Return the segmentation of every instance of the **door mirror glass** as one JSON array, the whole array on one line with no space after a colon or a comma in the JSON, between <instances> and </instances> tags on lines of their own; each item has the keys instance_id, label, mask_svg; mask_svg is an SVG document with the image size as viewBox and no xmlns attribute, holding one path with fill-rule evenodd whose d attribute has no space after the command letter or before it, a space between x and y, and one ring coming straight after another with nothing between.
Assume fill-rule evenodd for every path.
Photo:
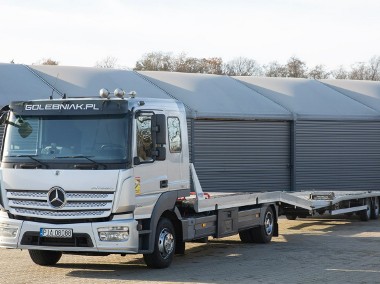
<instances>
[{"instance_id":1,"label":"door mirror glass","mask_svg":"<svg viewBox=\"0 0 380 284\"><path fill-rule=\"evenodd\" d=\"M19 118L14 122L12 122L8 120L4 119L4 121L5 123L15 127L18 128L18 132L21 137L24 138L28 137L33 131L33 129L31 125L25 120L21 119L23 118ZM3 114L0 118L0 123L3 119Z\"/></svg>"},{"instance_id":2,"label":"door mirror glass","mask_svg":"<svg viewBox=\"0 0 380 284\"><path fill-rule=\"evenodd\" d=\"M152 155L153 146L152 127L152 114L140 114L136 119L136 132L137 142L136 140L137 148L137 156L140 162L153 162Z\"/></svg>"},{"instance_id":3,"label":"door mirror glass","mask_svg":"<svg viewBox=\"0 0 380 284\"><path fill-rule=\"evenodd\" d=\"M28 137L33 131L33 129L32 127L28 122L24 121L20 124L18 131L21 137L24 138Z\"/></svg>"}]
</instances>

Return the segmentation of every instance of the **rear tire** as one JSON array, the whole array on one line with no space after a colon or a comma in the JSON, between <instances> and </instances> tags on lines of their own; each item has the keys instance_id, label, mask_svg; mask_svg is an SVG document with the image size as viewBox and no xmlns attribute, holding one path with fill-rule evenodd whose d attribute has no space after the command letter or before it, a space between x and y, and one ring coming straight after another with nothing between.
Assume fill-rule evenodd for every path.
<instances>
[{"instance_id":1,"label":"rear tire","mask_svg":"<svg viewBox=\"0 0 380 284\"><path fill-rule=\"evenodd\" d=\"M372 203L370 198L366 198L365 205L367 205L367 209L360 212L359 215L361 221L369 221L371 217L372 207Z\"/></svg>"},{"instance_id":2,"label":"rear tire","mask_svg":"<svg viewBox=\"0 0 380 284\"><path fill-rule=\"evenodd\" d=\"M297 215L285 215L288 220L296 220L297 219Z\"/></svg>"},{"instance_id":3,"label":"rear tire","mask_svg":"<svg viewBox=\"0 0 380 284\"><path fill-rule=\"evenodd\" d=\"M262 225L241 231L239 233L240 240L244 243L269 243L272 239L275 227L275 219L272 208L271 207L267 207L264 216L264 222Z\"/></svg>"},{"instance_id":4,"label":"rear tire","mask_svg":"<svg viewBox=\"0 0 380 284\"><path fill-rule=\"evenodd\" d=\"M264 214L264 223L258 227L253 228L252 231L253 242L258 243L269 243L271 240L273 236L275 228L275 217L273 211L271 207L267 207L267 208Z\"/></svg>"},{"instance_id":5,"label":"rear tire","mask_svg":"<svg viewBox=\"0 0 380 284\"><path fill-rule=\"evenodd\" d=\"M29 250L29 254L31 258L34 263L43 266L51 266L56 264L60 259L62 255L62 252L58 251L53 251L35 250Z\"/></svg>"},{"instance_id":6,"label":"rear tire","mask_svg":"<svg viewBox=\"0 0 380 284\"><path fill-rule=\"evenodd\" d=\"M325 215L323 214L327 211L324 209L319 209L321 210L317 210L317 213L320 215Z\"/></svg>"},{"instance_id":7,"label":"rear tire","mask_svg":"<svg viewBox=\"0 0 380 284\"><path fill-rule=\"evenodd\" d=\"M375 220L379 218L380 208L380 202L378 197L375 197L372 204L371 217L371 219L375 219Z\"/></svg>"},{"instance_id":8,"label":"rear tire","mask_svg":"<svg viewBox=\"0 0 380 284\"><path fill-rule=\"evenodd\" d=\"M169 219L165 218L161 218L158 223L156 230L154 249L153 253L149 254L145 254L143 255L146 265L151 268L164 268L169 267L173 259L175 253L176 241L175 231L173 225Z\"/></svg>"}]
</instances>

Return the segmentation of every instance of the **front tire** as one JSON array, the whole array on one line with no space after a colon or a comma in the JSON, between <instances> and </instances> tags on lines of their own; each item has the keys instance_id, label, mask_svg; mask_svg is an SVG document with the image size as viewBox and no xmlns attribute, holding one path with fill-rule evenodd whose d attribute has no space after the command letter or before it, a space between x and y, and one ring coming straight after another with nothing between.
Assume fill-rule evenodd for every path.
<instances>
[{"instance_id":1,"label":"front tire","mask_svg":"<svg viewBox=\"0 0 380 284\"><path fill-rule=\"evenodd\" d=\"M58 251L53 251L35 250L29 250L29 254L31 258L34 263L43 266L51 266L56 264L60 259L62 255L62 252Z\"/></svg>"},{"instance_id":2,"label":"front tire","mask_svg":"<svg viewBox=\"0 0 380 284\"><path fill-rule=\"evenodd\" d=\"M144 254L144 260L147 266L151 268L165 268L169 267L173 259L175 253L176 241L175 231L172 223L169 219L165 218L161 218L158 223L156 230L155 242L154 249L153 253L149 254Z\"/></svg>"}]
</instances>

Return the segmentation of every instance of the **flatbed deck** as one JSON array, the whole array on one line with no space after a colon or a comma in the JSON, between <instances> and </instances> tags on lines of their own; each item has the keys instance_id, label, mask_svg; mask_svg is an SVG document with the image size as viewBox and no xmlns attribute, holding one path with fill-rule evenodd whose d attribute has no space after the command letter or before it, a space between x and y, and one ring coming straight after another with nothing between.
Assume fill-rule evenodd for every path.
<instances>
[{"instance_id":1,"label":"flatbed deck","mask_svg":"<svg viewBox=\"0 0 380 284\"><path fill-rule=\"evenodd\" d=\"M317 214L321 215L326 213L332 215L368 211L367 215L375 219L378 219L380 208L380 191L305 191L291 192L285 191L263 192L257 192L253 193L243 192L232 193L220 192L204 193L199 181L193 163L190 165L195 193L188 199L195 211L199 213L209 211L255 205L274 203L278 205L282 214L289 216L312 216Z\"/></svg>"}]
</instances>

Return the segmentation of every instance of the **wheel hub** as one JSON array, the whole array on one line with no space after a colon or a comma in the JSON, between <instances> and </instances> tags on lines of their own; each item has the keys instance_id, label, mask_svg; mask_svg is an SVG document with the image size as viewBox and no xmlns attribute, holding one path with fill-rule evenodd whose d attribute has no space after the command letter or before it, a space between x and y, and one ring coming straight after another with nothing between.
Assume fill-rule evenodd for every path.
<instances>
[{"instance_id":1,"label":"wheel hub","mask_svg":"<svg viewBox=\"0 0 380 284\"><path fill-rule=\"evenodd\" d=\"M271 235L273 230L273 217L271 213L269 212L268 211L265 217L265 223L264 221L265 231L267 235Z\"/></svg>"},{"instance_id":2,"label":"wheel hub","mask_svg":"<svg viewBox=\"0 0 380 284\"><path fill-rule=\"evenodd\" d=\"M166 258L173 252L174 248L174 238L172 233L170 233L166 228L162 230L159 236L159 241L158 245L161 256L165 259Z\"/></svg>"}]
</instances>

